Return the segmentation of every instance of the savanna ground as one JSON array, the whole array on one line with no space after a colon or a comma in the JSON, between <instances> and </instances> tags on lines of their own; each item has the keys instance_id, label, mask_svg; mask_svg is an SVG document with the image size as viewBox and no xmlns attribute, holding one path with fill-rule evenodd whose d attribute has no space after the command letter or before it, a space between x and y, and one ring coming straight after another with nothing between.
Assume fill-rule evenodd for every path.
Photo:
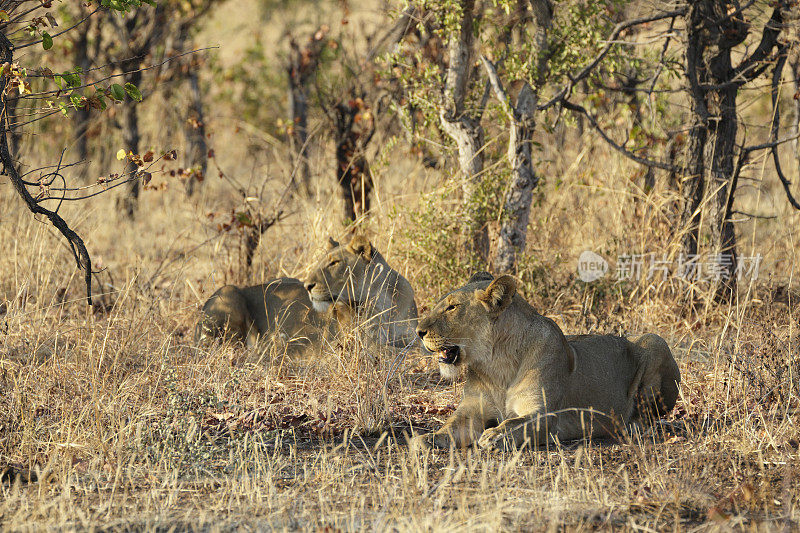
<instances>
[{"instance_id":1,"label":"savanna ground","mask_svg":"<svg viewBox=\"0 0 800 533\"><path fill-rule=\"evenodd\" d=\"M661 429L613 442L571 443L540 451L409 451L404 434L436 429L459 401L459 387L440 381L433 360L416 349L404 355L373 350L357 327L305 357L286 358L277 345L258 355L237 346L194 347L192 335L199 305L222 283L256 283L278 276L304 277L328 235L344 236L329 144L321 141L313 153L314 199L281 200L291 169L279 144L265 131L238 119L235 108L212 104L208 121L218 166L241 183L266 184L266 201L285 206L289 215L266 233L250 273L241 264L242 237L217 226L240 201L228 183L211 173L197 198L187 199L178 181L164 174L153 177L168 187L145 191L135 223L120 219L112 195L62 211L83 236L102 272L98 277L99 305L88 311L74 262L51 226L31 218L7 184L0 187L0 295L4 300L0 322L0 522L8 530L75 529L316 529L320 530L627 529L797 529L800 525L800 435L797 291L800 216L788 206L766 160L737 199L742 210L776 218L743 218L738 226L742 256L763 255L758 280L745 279L730 305L690 305L685 282L674 277L618 283L612 276L587 285L575 273L579 253L590 249L611 260L626 253L673 253L671 197L660 176L654 193L641 191L639 170L587 133L581 141L552 146L554 136L543 137L540 171L546 178L533 211L527 253L519 273L523 293L540 312L554 319L566 333L660 333L670 344L682 372L681 397ZM429 169L403 148L388 144L377 156L375 209L367 225L376 248L413 284L422 310L464 277L436 262L446 238L418 239L410 226L426 219L427 199L441 197L447 171ZM241 55L251 32L277 36L293 15L279 12L267 23L257 23L234 8L211 21L202 37L221 44L218 61L230 65ZM182 148L160 124L158 94L142 105L149 115L148 142L163 149ZM39 163L56 154L39 152L28 143L27 156ZM437 202L433 218L448 218L448 203ZM751 115L766 112L765 100L746 110ZM97 175L118 163L92 166Z\"/></svg>"}]
</instances>

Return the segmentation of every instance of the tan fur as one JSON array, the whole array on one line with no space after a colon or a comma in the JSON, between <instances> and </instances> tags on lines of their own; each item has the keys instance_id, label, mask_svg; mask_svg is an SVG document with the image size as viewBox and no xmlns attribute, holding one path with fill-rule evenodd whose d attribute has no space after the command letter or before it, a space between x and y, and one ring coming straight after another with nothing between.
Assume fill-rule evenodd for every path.
<instances>
[{"instance_id":1,"label":"tan fur","mask_svg":"<svg viewBox=\"0 0 800 533\"><path fill-rule=\"evenodd\" d=\"M306 346L316 342L326 319L313 310L312 304L302 282L293 278L278 278L265 284L247 287L225 286L216 291L203 306L202 315L196 329L195 337L196 343L208 338L221 338L243 342L249 347L254 347L259 340L272 338L276 334L292 348Z\"/></svg>"},{"instance_id":2,"label":"tan fur","mask_svg":"<svg viewBox=\"0 0 800 533\"><path fill-rule=\"evenodd\" d=\"M315 309L322 312L333 302L343 303L356 311L359 317L374 322L380 343L403 347L416 341L417 308L414 299L414 292L407 280L392 268L365 237L356 234L348 244L342 245L330 238L328 251L306 281L306 286Z\"/></svg>"},{"instance_id":3,"label":"tan fur","mask_svg":"<svg viewBox=\"0 0 800 533\"><path fill-rule=\"evenodd\" d=\"M457 375L456 366L466 366L467 375L462 402L438 432L414 437L414 445L467 446L479 439L480 446L491 446L506 438L517 447L529 442L538 445L551 441L606 436L629 424L645 423L669 412L676 402L680 377L678 368L665 341L657 335L644 335L633 341L610 335L583 335L566 337L553 321L538 314L516 291L516 280L505 275L491 281L483 272L465 286L447 295L419 322L418 331L426 348L446 359L456 356L455 364L439 363L444 375Z\"/></svg>"}]
</instances>

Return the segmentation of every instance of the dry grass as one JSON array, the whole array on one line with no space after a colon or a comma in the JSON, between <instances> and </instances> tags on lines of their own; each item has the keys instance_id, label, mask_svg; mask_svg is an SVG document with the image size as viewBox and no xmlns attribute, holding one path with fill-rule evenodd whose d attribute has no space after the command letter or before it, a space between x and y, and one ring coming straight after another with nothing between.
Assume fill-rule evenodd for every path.
<instances>
[{"instance_id":1,"label":"dry grass","mask_svg":"<svg viewBox=\"0 0 800 533\"><path fill-rule=\"evenodd\" d=\"M329 147L323 143L314 155L315 198L291 204L291 216L266 233L252 273L241 268L241 239L233 232L220 234L208 212L225 213L240 202L224 181L210 177L198 199L187 200L175 182L164 192L145 191L140 218L133 225L118 219L112 198L102 198L87 207L67 206L63 213L86 238L91 253L107 271L98 276L104 309L87 311L71 258L49 226L31 219L7 185L0 190L0 272L0 466L6 465L0 484L0 524L8 530L75 529L170 529L467 530L619 529L634 530L762 528L792 530L800 527L800 416L796 269L800 216L788 210L767 164L737 199L742 211L775 214L777 219L754 219L739 225L743 255L763 254L762 276L729 305L691 307L684 285L671 278L632 285L607 280L587 285L575 279L576 259L585 248L607 256L648 251L678 253L669 206L673 198L662 184L648 197L637 186L635 169L593 141L544 154L547 181L531 222L529 250L521 276L526 297L567 332L660 333L670 342L683 374L679 404L661 429L616 442L569 443L552 449L511 453L470 450L410 452L404 434L438 427L459 400L459 388L439 381L435 365L419 352L401 354L374 348L360 326L305 357L287 358L276 345L264 354L250 354L238 346L193 347L191 333L199 303L224 282L255 283L280 275L303 276L327 234L342 234ZM441 187L446 175L427 169L398 147L374 168L378 190L370 226L379 250L414 284L420 306L429 305L455 278L418 283L436 265L417 259L425 252L403 234L421 194ZM244 183L258 184L269 177L265 205L275 202L289 173L282 150L233 120L234 111L217 108L210 122L220 166ZM151 128L149 143L166 148L169 141Z\"/></svg>"}]
</instances>

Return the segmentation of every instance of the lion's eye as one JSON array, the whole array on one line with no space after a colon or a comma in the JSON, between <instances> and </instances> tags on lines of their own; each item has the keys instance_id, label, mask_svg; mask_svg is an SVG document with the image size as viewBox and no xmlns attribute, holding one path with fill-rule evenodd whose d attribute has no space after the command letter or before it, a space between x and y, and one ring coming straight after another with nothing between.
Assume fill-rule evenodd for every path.
<instances>
[{"instance_id":1,"label":"lion's eye","mask_svg":"<svg viewBox=\"0 0 800 533\"><path fill-rule=\"evenodd\" d=\"M445 312L448 312L456 309L456 305L450 304L445 310Z\"/></svg>"},{"instance_id":2,"label":"lion's eye","mask_svg":"<svg viewBox=\"0 0 800 533\"><path fill-rule=\"evenodd\" d=\"M331 267L332 267L339 263L340 261L337 259L335 259L330 262L328 266Z\"/></svg>"}]
</instances>

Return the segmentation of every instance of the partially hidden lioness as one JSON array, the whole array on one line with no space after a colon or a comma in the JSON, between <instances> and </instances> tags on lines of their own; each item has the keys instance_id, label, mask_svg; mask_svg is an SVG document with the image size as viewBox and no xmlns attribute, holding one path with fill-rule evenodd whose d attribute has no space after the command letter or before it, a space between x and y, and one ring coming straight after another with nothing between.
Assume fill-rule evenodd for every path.
<instances>
[{"instance_id":1,"label":"partially hidden lioness","mask_svg":"<svg viewBox=\"0 0 800 533\"><path fill-rule=\"evenodd\" d=\"M216 291L204 304L195 333L195 341L199 342L207 338L221 338L243 342L249 347L254 347L260 339L277 334L292 347L313 344L317 339L325 319L315 312L304 286L300 280L292 278L278 278L265 284L246 287L227 285Z\"/></svg>"},{"instance_id":2,"label":"partially hidden lioness","mask_svg":"<svg viewBox=\"0 0 800 533\"><path fill-rule=\"evenodd\" d=\"M316 310L323 311L332 303L340 301L356 311L359 316L367 318L375 323L381 343L403 348L416 341L417 309L414 299L414 292L408 281L392 268L364 235L356 235L346 244L341 244L330 238L327 253L306 281L306 287Z\"/></svg>"},{"instance_id":3,"label":"partially hidden lioness","mask_svg":"<svg viewBox=\"0 0 800 533\"><path fill-rule=\"evenodd\" d=\"M679 369L665 341L657 335L646 334L633 341L610 335L585 335L566 337L553 321L537 313L516 291L516 281L505 275L494 280L488 272L473 275L467 285L448 294L419 322L418 333L427 349L438 354L442 376L456 377L458 365L466 367L467 375L461 403L439 431L415 437L411 443L416 446L467 446L479 439L478 445L490 447L507 438L519 447L527 442L538 445L551 441L610 435L624 425L648 422L669 412L676 402L680 377Z\"/></svg>"}]
</instances>

